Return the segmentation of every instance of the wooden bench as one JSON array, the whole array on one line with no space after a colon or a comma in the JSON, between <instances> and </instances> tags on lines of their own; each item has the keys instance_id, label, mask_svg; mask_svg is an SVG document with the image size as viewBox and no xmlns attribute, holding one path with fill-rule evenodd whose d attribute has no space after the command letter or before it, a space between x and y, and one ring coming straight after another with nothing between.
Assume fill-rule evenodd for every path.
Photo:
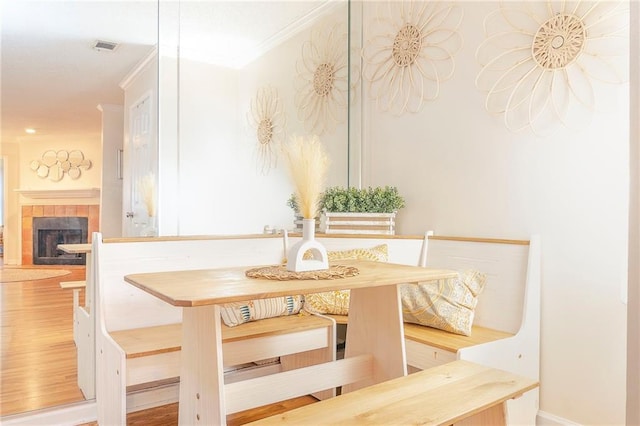
<instances>
[{"instance_id":1,"label":"wooden bench","mask_svg":"<svg viewBox=\"0 0 640 426\"><path fill-rule=\"evenodd\" d=\"M479 297L471 336L464 336L421 325L405 323L404 327L407 363L409 372L423 370L459 359L471 361L539 380L540 302L540 242L536 235L529 240L518 240L435 236L428 232L425 245L419 248L404 239L387 239L390 262L425 265L430 267L459 270L475 269L487 274L487 283L483 292ZM535 389L517 400L508 402L509 424L534 424L538 409L538 390ZM341 239L321 238L328 250L371 246L385 242L385 238L366 239L359 237ZM349 322L346 316L330 315L340 326Z\"/></svg>"},{"instance_id":2,"label":"wooden bench","mask_svg":"<svg viewBox=\"0 0 640 426\"><path fill-rule=\"evenodd\" d=\"M86 280L80 280L76 281L70 281L60 282L60 287L63 289L78 289L76 290L84 289L86 286Z\"/></svg>"},{"instance_id":3,"label":"wooden bench","mask_svg":"<svg viewBox=\"0 0 640 426\"><path fill-rule=\"evenodd\" d=\"M77 310L80 306L80 291L86 288L86 280L80 280L76 281L70 281L60 282L60 287L63 289L69 289L73 291L73 331L74 341L77 347L78 345L78 323Z\"/></svg>"},{"instance_id":4,"label":"wooden bench","mask_svg":"<svg viewBox=\"0 0 640 426\"><path fill-rule=\"evenodd\" d=\"M333 322L328 318L317 315L301 315L293 317L275 317L247 323L236 327L223 327L223 352L225 360L224 368L229 368L229 372L238 373L241 368L254 369L261 368L253 361L270 360L267 365L275 363L274 357L282 357L281 364L287 364L286 354L308 350L318 344L306 342L289 343L297 338L308 339L314 332L324 344L327 328L333 328ZM179 378L179 355L182 339L182 325L178 323L165 325L115 331L109 334L123 351L127 360L127 387L130 391L154 386L160 383L178 382ZM147 366L153 365L156 361L165 368L161 375L150 375L148 370L140 368L142 363ZM264 369L261 373L279 371L284 368L280 367ZM237 374L227 378L227 382L234 382L237 378ZM156 355L160 356L154 361L149 360ZM281 347L274 350L268 346ZM149 358L138 362L142 358ZM251 376L256 376L255 371Z\"/></svg>"},{"instance_id":5,"label":"wooden bench","mask_svg":"<svg viewBox=\"0 0 640 426\"><path fill-rule=\"evenodd\" d=\"M84 302L81 306L79 299L79 293L80 289L74 289L74 295L78 293L78 298L74 298L73 314L74 328L73 332L77 350L77 380L78 386L87 400L95 399L95 327L94 284L92 280L91 263L91 243L82 243L80 244L60 244L56 247L65 253L85 256L86 261L84 298ZM77 285L81 282L71 282Z\"/></svg>"},{"instance_id":6,"label":"wooden bench","mask_svg":"<svg viewBox=\"0 0 640 426\"><path fill-rule=\"evenodd\" d=\"M130 285L123 280L124 275L142 272L212 268L229 265L238 266L279 262L282 257L282 241L276 239L246 238L182 238L102 241L100 234L94 234L92 253L97 317L96 348L96 395L99 425L125 424L127 412L177 401L180 363L181 329L181 309L163 302L153 296ZM329 361L335 360L335 322L327 317L301 314L265 319L232 327L223 326L223 352L226 383L233 383L265 375ZM320 399L336 395L334 388L314 394ZM235 412L232 407L227 409L228 414Z\"/></svg>"},{"instance_id":7,"label":"wooden bench","mask_svg":"<svg viewBox=\"0 0 640 426\"><path fill-rule=\"evenodd\" d=\"M370 425L407 425L411 424L430 425L506 425L506 402L538 387L537 380L473 363L459 360L413 374L384 382L327 400L312 404L254 422L250 425L268 425L272 424L287 425L340 425L347 424Z\"/></svg>"}]
</instances>

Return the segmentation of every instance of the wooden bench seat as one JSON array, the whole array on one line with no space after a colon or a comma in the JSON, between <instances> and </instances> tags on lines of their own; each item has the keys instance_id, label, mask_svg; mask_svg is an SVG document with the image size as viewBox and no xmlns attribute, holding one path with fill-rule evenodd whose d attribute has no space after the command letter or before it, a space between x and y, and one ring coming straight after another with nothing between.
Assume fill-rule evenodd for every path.
<instances>
[{"instance_id":1,"label":"wooden bench seat","mask_svg":"<svg viewBox=\"0 0 640 426\"><path fill-rule=\"evenodd\" d=\"M427 345L450 352L455 353L461 349L514 336L514 334L479 326L474 325L470 336L459 335L442 330L417 324L409 323L404 323L404 327L405 339L411 340L418 343ZM348 316L344 315L327 315L335 320L337 324L348 325Z\"/></svg>"},{"instance_id":2,"label":"wooden bench seat","mask_svg":"<svg viewBox=\"0 0 640 426\"><path fill-rule=\"evenodd\" d=\"M172 324L123 330L111 332L111 336L125 352L127 359L137 358L171 352L180 351L182 338L182 323ZM247 323L234 327L222 326L223 343L229 343L249 339L271 336L289 334L294 332L322 328L332 325L330 319L315 315L297 315L294 322L291 317L276 317Z\"/></svg>"},{"instance_id":3,"label":"wooden bench seat","mask_svg":"<svg viewBox=\"0 0 640 426\"><path fill-rule=\"evenodd\" d=\"M86 287L86 280L80 280L76 281L70 281L60 282L60 287L63 289L82 289Z\"/></svg>"},{"instance_id":4,"label":"wooden bench seat","mask_svg":"<svg viewBox=\"0 0 640 426\"><path fill-rule=\"evenodd\" d=\"M80 306L80 291L86 288L86 280L78 280L76 281L64 281L59 284L61 289L69 290L73 290L73 316L72 314L74 343L75 343L77 347L80 347L79 342L79 330L78 309Z\"/></svg>"},{"instance_id":5,"label":"wooden bench seat","mask_svg":"<svg viewBox=\"0 0 640 426\"><path fill-rule=\"evenodd\" d=\"M470 336L465 336L426 326L409 323L404 323L405 338L416 342L452 352L456 352L463 348L474 346L514 336L514 334L488 328L474 325Z\"/></svg>"},{"instance_id":6,"label":"wooden bench seat","mask_svg":"<svg viewBox=\"0 0 640 426\"><path fill-rule=\"evenodd\" d=\"M380 383L359 390L250 423L252 425L268 425L276 423L280 425L341 425L345 424L374 425L400 424L441 425L463 424L472 425L506 425L506 413L505 402L539 386L538 381L501 370L487 367L466 361L459 360L410 375Z\"/></svg>"}]
</instances>

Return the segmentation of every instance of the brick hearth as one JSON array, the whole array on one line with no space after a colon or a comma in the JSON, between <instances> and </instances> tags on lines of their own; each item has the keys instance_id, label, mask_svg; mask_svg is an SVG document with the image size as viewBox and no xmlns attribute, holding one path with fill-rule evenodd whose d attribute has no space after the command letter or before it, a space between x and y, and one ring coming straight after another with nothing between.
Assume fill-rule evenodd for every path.
<instances>
[{"instance_id":1,"label":"brick hearth","mask_svg":"<svg viewBox=\"0 0 640 426\"><path fill-rule=\"evenodd\" d=\"M22 208L22 265L33 265L33 217L88 217L88 242L91 242L91 234L99 230L99 205L24 205Z\"/></svg>"}]
</instances>

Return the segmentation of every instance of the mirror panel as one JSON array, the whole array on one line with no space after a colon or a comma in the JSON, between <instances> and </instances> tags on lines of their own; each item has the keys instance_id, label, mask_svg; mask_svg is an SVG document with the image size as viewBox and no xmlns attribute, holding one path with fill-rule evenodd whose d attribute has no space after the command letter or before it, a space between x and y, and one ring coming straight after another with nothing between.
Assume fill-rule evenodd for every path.
<instances>
[{"instance_id":1,"label":"mirror panel","mask_svg":"<svg viewBox=\"0 0 640 426\"><path fill-rule=\"evenodd\" d=\"M267 226L276 229L293 228L293 213L286 203L294 188L279 150L293 136L310 137L317 133L327 148L331 163L326 185L348 185L349 123L347 113L350 81L348 55L348 2L344 1L251 1L243 2L227 1L205 2L181 1L178 15L180 42L176 71L178 75L178 125L176 154L172 164L160 163L160 182L169 181L164 169L177 173L179 202L168 206L161 201L161 217L166 213L178 219L177 227L180 235L206 234L259 233ZM271 120L272 140L267 144L259 140L258 131L264 119ZM334 66L333 80L327 80L322 67L328 65ZM326 84L331 84L332 91L326 96ZM161 182L160 195L167 196ZM161 226L161 234L171 234ZM161 135L160 150L165 142Z\"/></svg>"}]
</instances>

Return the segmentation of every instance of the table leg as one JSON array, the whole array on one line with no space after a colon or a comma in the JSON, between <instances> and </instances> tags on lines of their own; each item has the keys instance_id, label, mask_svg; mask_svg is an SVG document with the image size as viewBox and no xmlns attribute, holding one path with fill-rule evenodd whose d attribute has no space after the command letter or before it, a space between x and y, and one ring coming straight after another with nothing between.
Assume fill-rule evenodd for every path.
<instances>
[{"instance_id":1,"label":"table leg","mask_svg":"<svg viewBox=\"0 0 640 426\"><path fill-rule=\"evenodd\" d=\"M372 354L374 358L374 370L370 381L365 381L343 386L341 391L344 393L359 389L380 382L407 375L403 324L398 285L384 286L350 290L349 320L346 339L345 358L365 354Z\"/></svg>"},{"instance_id":2,"label":"table leg","mask_svg":"<svg viewBox=\"0 0 640 426\"><path fill-rule=\"evenodd\" d=\"M491 426L506 426L506 402L504 402L499 404L491 406L482 411L481 411L454 424L456 426L472 426L476 425Z\"/></svg>"},{"instance_id":3,"label":"table leg","mask_svg":"<svg viewBox=\"0 0 640 426\"><path fill-rule=\"evenodd\" d=\"M221 326L219 306L215 305L183 308L183 337L181 355L181 367L179 405L179 425L226 425L222 349Z\"/></svg>"}]
</instances>

